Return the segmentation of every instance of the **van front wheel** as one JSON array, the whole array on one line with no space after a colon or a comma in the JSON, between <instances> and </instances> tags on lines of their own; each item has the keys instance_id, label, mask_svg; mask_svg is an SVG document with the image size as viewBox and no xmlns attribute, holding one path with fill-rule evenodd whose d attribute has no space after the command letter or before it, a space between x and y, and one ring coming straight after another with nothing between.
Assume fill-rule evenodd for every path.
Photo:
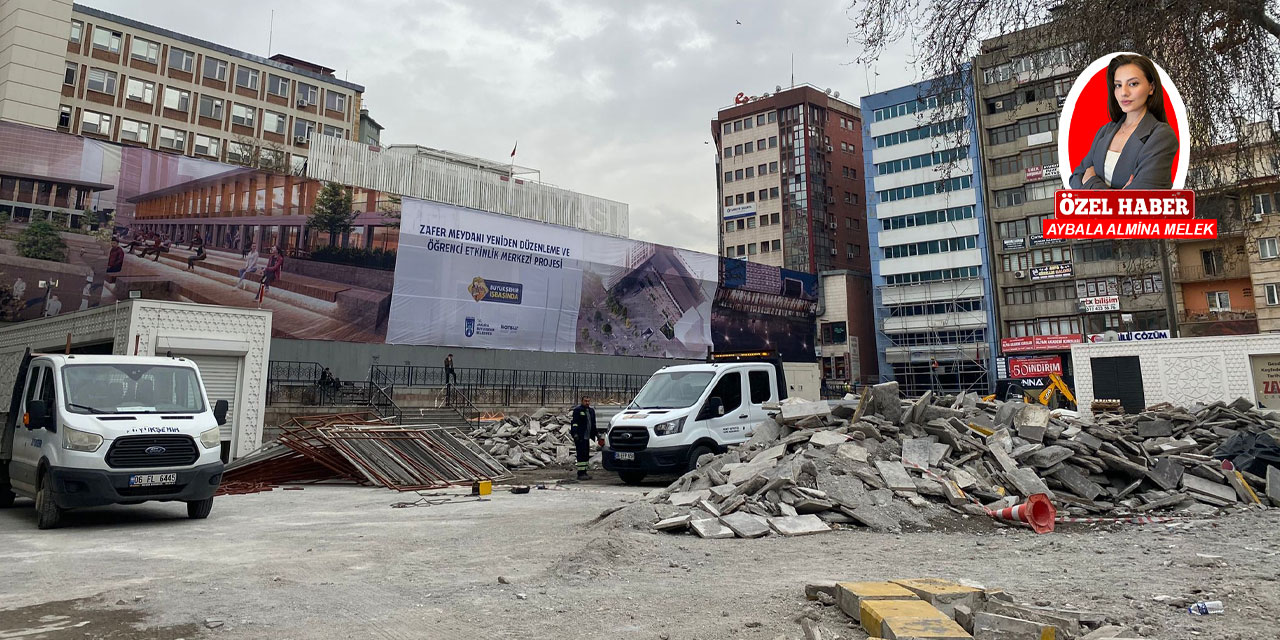
<instances>
[{"instance_id":1,"label":"van front wheel","mask_svg":"<svg viewBox=\"0 0 1280 640\"><path fill-rule=\"evenodd\" d=\"M187 507L188 517L192 519L203 519L207 518L211 511L213 504L213 496L204 500L192 501L186 503Z\"/></svg>"},{"instance_id":2,"label":"van front wheel","mask_svg":"<svg viewBox=\"0 0 1280 640\"><path fill-rule=\"evenodd\" d=\"M42 471L39 478L39 487L35 498L37 517L37 527L42 530L56 528L61 524L62 516L62 509L57 506L52 494L52 482L47 471Z\"/></svg>"},{"instance_id":3,"label":"van front wheel","mask_svg":"<svg viewBox=\"0 0 1280 640\"><path fill-rule=\"evenodd\" d=\"M707 454L714 454L715 452L712 448L705 445L699 445L691 450L688 466L688 470L691 471L697 468L698 459Z\"/></svg>"},{"instance_id":4,"label":"van front wheel","mask_svg":"<svg viewBox=\"0 0 1280 640\"><path fill-rule=\"evenodd\" d=\"M632 485L637 485L644 481L646 476L645 472L639 471L620 471L619 474L620 478L625 484Z\"/></svg>"}]
</instances>

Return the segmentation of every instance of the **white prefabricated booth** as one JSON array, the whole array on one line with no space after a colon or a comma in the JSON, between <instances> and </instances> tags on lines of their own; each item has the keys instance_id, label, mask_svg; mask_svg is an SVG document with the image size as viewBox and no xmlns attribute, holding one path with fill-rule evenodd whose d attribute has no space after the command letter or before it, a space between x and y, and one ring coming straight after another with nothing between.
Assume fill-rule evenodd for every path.
<instances>
[{"instance_id":1,"label":"white prefabricated booth","mask_svg":"<svg viewBox=\"0 0 1280 640\"><path fill-rule=\"evenodd\" d=\"M134 299L88 310L0 326L0 389L11 390L23 352L29 347L36 352L61 353L69 346L72 353L156 356L170 355L190 359L198 365L209 399L229 399L228 421L222 432L224 456L229 460L252 451L261 445L271 332L271 311L167 301ZM7 411L7 401L0 411Z\"/></svg>"},{"instance_id":2,"label":"white prefabricated booth","mask_svg":"<svg viewBox=\"0 0 1280 640\"><path fill-rule=\"evenodd\" d=\"M1280 335L1257 334L1253 335L1181 338L1077 344L1072 346L1075 392L1080 410L1088 411L1093 399L1119 399L1127 413L1134 413L1148 406L1164 402L1188 408L1197 403L1230 402L1242 396L1261 409L1280 410Z\"/></svg>"}]
</instances>

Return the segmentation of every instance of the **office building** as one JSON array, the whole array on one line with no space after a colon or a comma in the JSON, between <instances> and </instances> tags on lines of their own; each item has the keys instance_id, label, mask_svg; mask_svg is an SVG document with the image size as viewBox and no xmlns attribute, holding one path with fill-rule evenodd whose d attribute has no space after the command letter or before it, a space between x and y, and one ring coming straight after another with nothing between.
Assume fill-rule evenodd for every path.
<instances>
[{"instance_id":1,"label":"office building","mask_svg":"<svg viewBox=\"0 0 1280 640\"><path fill-rule=\"evenodd\" d=\"M874 292L874 324L881 379L898 381L903 392L912 397L929 390L948 393L976 392L984 394L990 389L995 338L991 272L988 253L987 210L983 191L973 84L967 71L954 76L913 84L863 97L861 104L866 120L863 126L870 251Z\"/></svg>"},{"instance_id":2,"label":"office building","mask_svg":"<svg viewBox=\"0 0 1280 640\"><path fill-rule=\"evenodd\" d=\"M1042 221L1052 216L1054 191L1063 188L1061 174L1073 168L1058 166L1058 126L1061 108L1078 72L1074 67L1076 57L1050 24L983 41L973 69L977 88L985 196L989 205L998 329L1002 356L1017 358L1035 356L1039 370L1060 370L1070 377L1070 345L1083 340L1112 339L1111 332L1167 337L1176 331L1168 260L1159 241L1121 240L1053 241L1042 236ZM1017 366L998 359L1000 376Z\"/></svg>"},{"instance_id":3,"label":"office building","mask_svg":"<svg viewBox=\"0 0 1280 640\"><path fill-rule=\"evenodd\" d=\"M297 170L305 161L313 135L325 135L360 140L362 86L336 78L332 69L281 54L265 58L128 18L60 0L0 0L4 31L13 36L0 55L0 119L150 149L279 171Z\"/></svg>"}]
</instances>

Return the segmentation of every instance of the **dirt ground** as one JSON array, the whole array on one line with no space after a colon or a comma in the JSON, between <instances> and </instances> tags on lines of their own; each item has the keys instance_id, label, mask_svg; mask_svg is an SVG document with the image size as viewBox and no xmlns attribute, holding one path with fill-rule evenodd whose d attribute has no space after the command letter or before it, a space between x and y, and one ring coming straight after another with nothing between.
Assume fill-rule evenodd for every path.
<instances>
[{"instance_id":1,"label":"dirt ground","mask_svg":"<svg viewBox=\"0 0 1280 640\"><path fill-rule=\"evenodd\" d=\"M850 530L800 538L704 540L687 535L651 534L596 521L602 511L631 502L653 487L626 487L598 471L592 482L514 495L500 488L487 501L473 501L462 489L410 508L391 507L420 497L378 489L328 486L219 498L208 521L188 521L181 505L154 503L71 512L66 528L38 532L30 501L0 513L0 638L233 639L430 638L800 638L800 617L817 618L826 638L866 638L835 608L804 601L803 585L821 579L862 580L936 576L1003 588L1021 600L1094 610L1146 638L1235 640L1280 638L1280 509L1176 524L1095 527L1071 524L1048 536L994 525L983 519L957 520L945 529L887 534ZM1224 600L1226 614L1200 618L1162 600ZM562 474L545 473L519 479L530 484Z\"/></svg>"}]
</instances>

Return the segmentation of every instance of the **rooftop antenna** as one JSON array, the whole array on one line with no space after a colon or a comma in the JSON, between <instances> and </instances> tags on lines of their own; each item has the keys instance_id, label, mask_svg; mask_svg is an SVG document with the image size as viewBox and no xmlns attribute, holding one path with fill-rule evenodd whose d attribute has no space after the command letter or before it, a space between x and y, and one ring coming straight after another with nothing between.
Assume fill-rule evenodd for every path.
<instances>
[{"instance_id":1,"label":"rooftop antenna","mask_svg":"<svg viewBox=\"0 0 1280 640\"><path fill-rule=\"evenodd\" d=\"M274 15L274 9L272 9L270 14L269 31L268 56L269 58L272 54L273 35Z\"/></svg>"},{"instance_id":2,"label":"rooftop antenna","mask_svg":"<svg viewBox=\"0 0 1280 640\"><path fill-rule=\"evenodd\" d=\"M790 88L795 88L794 75L794 52L791 55L791 77Z\"/></svg>"}]
</instances>

